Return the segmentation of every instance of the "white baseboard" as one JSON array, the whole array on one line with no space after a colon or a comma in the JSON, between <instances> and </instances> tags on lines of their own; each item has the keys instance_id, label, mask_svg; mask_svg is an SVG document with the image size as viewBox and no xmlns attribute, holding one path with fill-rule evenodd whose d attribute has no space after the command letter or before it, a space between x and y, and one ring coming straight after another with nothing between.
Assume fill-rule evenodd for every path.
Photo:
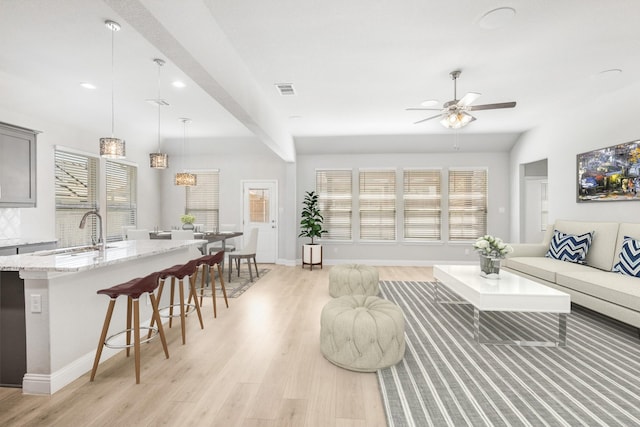
<instances>
[{"instance_id":1,"label":"white baseboard","mask_svg":"<svg viewBox=\"0 0 640 427\"><path fill-rule=\"evenodd\" d=\"M24 394L40 394L51 395L77 379L92 369L95 356L95 351L91 351L51 374L34 374L26 373L23 379L22 390ZM100 361L101 363L116 355L123 350L103 347ZM124 334L113 339L113 344L119 345L123 345L127 342ZM142 321L140 326L149 326L150 320ZM164 320L163 325L168 325L168 320ZM99 377L100 370L98 367L97 378ZM131 375L135 375L133 369Z\"/></svg>"},{"instance_id":2,"label":"white baseboard","mask_svg":"<svg viewBox=\"0 0 640 427\"><path fill-rule=\"evenodd\" d=\"M323 265L330 266L344 264L360 264L376 266L408 266L427 267L431 267L434 265L457 265L464 264L462 265L476 264L476 261L444 260L391 260L369 259L371 260L363 259L325 259L323 261ZM296 265L302 265L302 259L296 259Z\"/></svg>"}]
</instances>

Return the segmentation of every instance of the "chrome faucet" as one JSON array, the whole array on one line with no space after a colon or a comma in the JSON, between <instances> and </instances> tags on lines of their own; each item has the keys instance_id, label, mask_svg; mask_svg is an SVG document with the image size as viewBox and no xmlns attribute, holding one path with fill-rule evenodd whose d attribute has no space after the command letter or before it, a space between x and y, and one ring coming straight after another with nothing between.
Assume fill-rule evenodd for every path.
<instances>
[{"instance_id":1,"label":"chrome faucet","mask_svg":"<svg viewBox=\"0 0 640 427\"><path fill-rule=\"evenodd\" d=\"M103 238L102 223L102 218L100 214L99 214L97 210L92 210L85 213L82 218L79 226L80 230L85 228L87 217L91 215L95 215L98 220L99 235L97 243L94 240L94 238L92 234L92 242L95 246L95 244L100 244L99 250L103 252L106 250L106 244Z\"/></svg>"}]
</instances>

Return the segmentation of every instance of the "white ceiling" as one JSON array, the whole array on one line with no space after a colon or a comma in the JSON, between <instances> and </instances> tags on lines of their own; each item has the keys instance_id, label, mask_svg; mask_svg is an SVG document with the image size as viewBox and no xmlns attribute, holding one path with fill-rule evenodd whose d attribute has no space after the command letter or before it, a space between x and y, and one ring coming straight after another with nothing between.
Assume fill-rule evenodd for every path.
<instances>
[{"instance_id":1,"label":"white ceiling","mask_svg":"<svg viewBox=\"0 0 640 427\"><path fill-rule=\"evenodd\" d=\"M143 100L157 97L157 70L153 57L168 59L162 70L162 95L171 105L163 110L162 138L180 138L183 132L178 117L192 117L189 135L201 138L243 138L254 135L287 161L295 158L293 146L298 153L418 152L449 151L457 144L464 151L508 150L521 133L530 130L558 111L600 101L614 92L637 85L640 68L639 2L634 0L504 0L459 0L455 2L428 0L164 0L0 0L0 107L37 116L47 116L71 125L110 132L111 34L103 25L105 19L117 20L123 27L115 36L116 136L125 131L149 132L151 144L157 136L157 110ZM473 112L477 120L459 132L444 129L436 120L414 125L432 112L404 111L430 98L442 103L454 97L449 71L462 69L457 98L472 90L483 94L474 104L517 101L516 109ZM506 6L516 9L516 16L502 28L485 30L477 23L487 11ZM274 83L293 83L296 96L279 96ZM597 77L600 71L619 68L623 72L608 78ZM79 87L80 81L89 81L99 86L94 92ZM178 90L168 84L175 79L184 80L188 87Z\"/></svg>"}]
</instances>

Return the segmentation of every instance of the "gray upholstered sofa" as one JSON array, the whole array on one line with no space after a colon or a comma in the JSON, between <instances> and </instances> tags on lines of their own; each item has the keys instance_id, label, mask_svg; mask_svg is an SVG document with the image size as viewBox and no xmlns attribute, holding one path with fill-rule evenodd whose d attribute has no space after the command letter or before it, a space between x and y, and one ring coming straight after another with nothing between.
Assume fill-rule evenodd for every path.
<instances>
[{"instance_id":1,"label":"gray upholstered sofa","mask_svg":"<svg viewBox=\"0 0 640 427\"><path fill-rule=\"evenodd\" d=\"M611 271L618 260L624 236L640 239L640 223L587 222L560 220L549 227L542 244L512 244L514 251L503 261L505 269L570 294L572 302L640 328L640 278L625 275ZM553 235L554 229L574 235L594 232L592 242L586 256L586 264L578 264L545 257Z\"/></svg>"}]
</instances>

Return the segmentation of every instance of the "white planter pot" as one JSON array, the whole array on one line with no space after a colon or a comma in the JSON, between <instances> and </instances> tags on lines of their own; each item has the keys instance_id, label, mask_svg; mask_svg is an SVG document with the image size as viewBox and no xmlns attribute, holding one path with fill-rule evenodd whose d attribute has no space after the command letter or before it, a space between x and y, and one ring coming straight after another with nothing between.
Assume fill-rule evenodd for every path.
<instances>
[{"instance_id":1,"label":"white planter pot","mask_svg":"<svg viewBox=\"0 0 640 427\"><path fill-rule=\"evenodd\" d=\"M322 245L318 244L304 244L302 251L302 266L309 265L312 271L314 265L319 265L322 269Z\"/></svg>"}]
</instances>

